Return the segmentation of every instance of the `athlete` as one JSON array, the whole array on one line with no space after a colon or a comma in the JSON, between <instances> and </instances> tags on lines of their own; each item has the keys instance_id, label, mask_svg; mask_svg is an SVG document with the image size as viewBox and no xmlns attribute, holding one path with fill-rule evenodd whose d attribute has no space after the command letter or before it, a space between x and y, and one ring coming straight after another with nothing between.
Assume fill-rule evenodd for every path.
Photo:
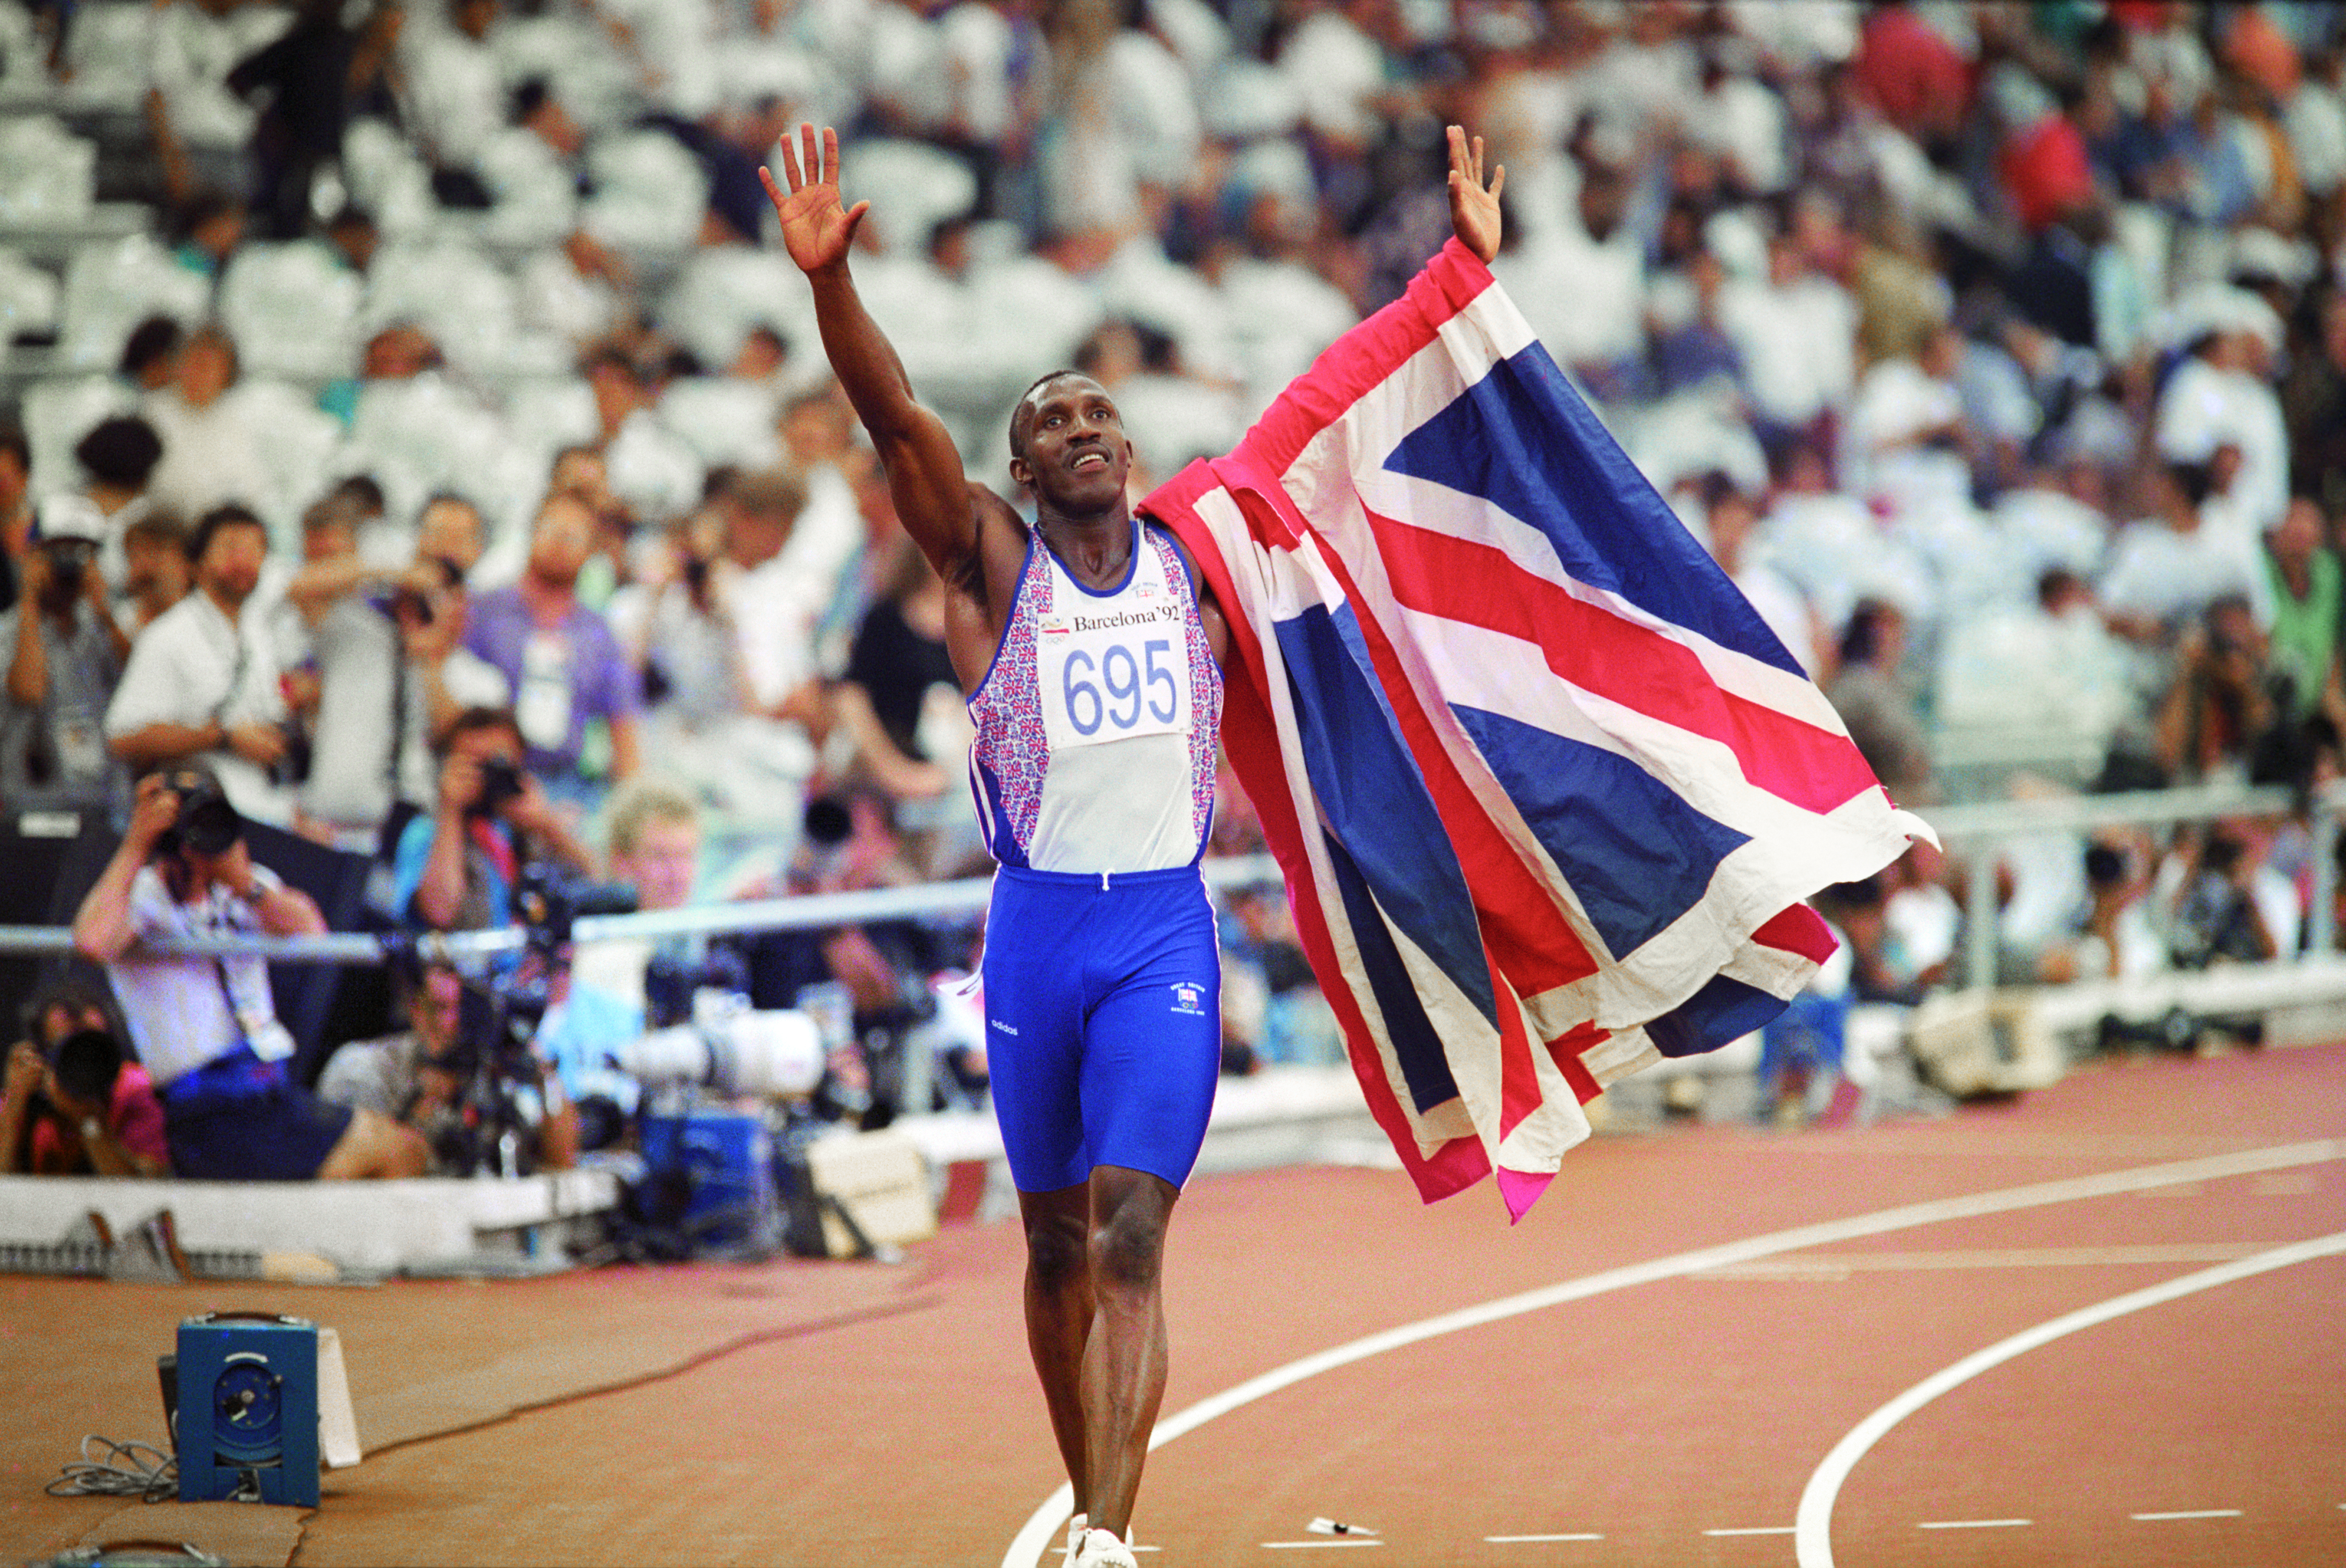
<instances>
[{"instance_id":1,"label":"athlete","mask_svg":"<svg viewBox=\"0 0 2346 1568\"><path fill-rule=\"evenodd\" d=\"M1066 1560L1076 1568L1137 1568L1128 1543L1130 1513L1168 1370L1161 1263L1169 1217L1202 1142L1219 1064L1219 966L1214 922L1198 869L1210 816L1228 624L1183 548L1164 530L1135 519L1126 494L1133 451L1107 391L1082 373L1056 371L1032 384L1009 421L1010 473L1034 502L1034 525L986 487L970 482L943 423L915 399L897 355L858 299L846 260L869 203L842 204L836 131L806 126L780 147L788 192L764 173L790 255L810 280L825 353L874 444L902 522L947 585L946 646L975 723L970 776L996 873L983 969L993 1096L1020 1200L1028 1256L1024 1298L1028 1341L1076 1506ZM1501 169L1486 189L1481 143L1451 127L1451 207L1458 237L1487 263L1497 252Z\"/></svg>"}]
</instances>

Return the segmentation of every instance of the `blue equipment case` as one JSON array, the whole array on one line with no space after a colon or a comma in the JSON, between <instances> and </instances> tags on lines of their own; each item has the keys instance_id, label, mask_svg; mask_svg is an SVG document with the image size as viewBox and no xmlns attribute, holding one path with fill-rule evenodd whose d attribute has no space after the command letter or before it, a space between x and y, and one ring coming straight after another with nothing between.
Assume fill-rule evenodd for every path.
<instances>
[{"instance_id":1,"label":"blue equipment case","mask_svg":"<svg viewBox=\"0 0 2346 1568\"><path fill-rule=\"evenodd\" d=\"M697 1250L770 1249L780 1238L780 1215L770 1130L760 1114L720 1109L694 1109L676 1115L644 1115L640 1125L640 1151L648 1171L681 1174L689 1192L680 1223Z\"/></svg>"},{"instance_id":2,"label":"blue equipment case","mask_svg":"<svg viewBox=\"0 0 2346 1568\"><path fill-rule=\"evenodd\" d=\"M316 1508L320 1502L321 1443L317 1329L307 1319L256 1314L209 1313L180 1321L177 1341L175 1444L178 1457L180 1502L238 1500Z\"/></svg>"}]
</instances>

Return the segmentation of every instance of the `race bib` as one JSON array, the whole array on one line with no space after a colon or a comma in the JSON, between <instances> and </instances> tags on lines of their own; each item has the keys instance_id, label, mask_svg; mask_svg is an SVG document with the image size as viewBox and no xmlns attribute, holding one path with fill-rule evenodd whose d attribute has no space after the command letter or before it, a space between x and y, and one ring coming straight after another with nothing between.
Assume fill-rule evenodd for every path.
<instances>
[{"instance_id":1,"label":"race bib","mask_svg":"<svg viewBox=\"0 0 2346 1568\"><path fill-rule=\"evenodd\" d=\"M1043 615L1037 626L1037 670L1047 738L1054 751L1149 735L1188 732L1192 696L1181 604L1170 595L1094 611L1081 605Z\"/></svg>"}]
</instances>

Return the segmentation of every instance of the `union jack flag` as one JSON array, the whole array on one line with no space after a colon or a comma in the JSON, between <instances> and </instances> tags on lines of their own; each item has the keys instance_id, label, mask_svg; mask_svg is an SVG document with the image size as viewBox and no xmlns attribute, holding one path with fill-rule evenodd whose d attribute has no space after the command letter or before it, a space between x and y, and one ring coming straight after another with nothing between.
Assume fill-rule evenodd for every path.
<instances>
[{"instance_id":1,"label":"union jack flag","mask_svg":"<svg viewBox=\"0 0 2346 1568\"><path fill-rule=\"evenodd\" d=\"M1190 464L1142 506L1187 543L1232 625L1223 743L1283 870L1299 931L1372 1111L1428 1202L1495 1175L1509 1213L1519 1219L1590 1125L1582 1107L1606 1085L1659 1059L1711 1050L1773 1018L1834 947L1806 896L1889 865L1928 827L1893 806L1823 696L1598 423L1479 260L1453 239L1397 301L1343 337L1280 398L1229 457Z\"/></svg>"}]
</instances>

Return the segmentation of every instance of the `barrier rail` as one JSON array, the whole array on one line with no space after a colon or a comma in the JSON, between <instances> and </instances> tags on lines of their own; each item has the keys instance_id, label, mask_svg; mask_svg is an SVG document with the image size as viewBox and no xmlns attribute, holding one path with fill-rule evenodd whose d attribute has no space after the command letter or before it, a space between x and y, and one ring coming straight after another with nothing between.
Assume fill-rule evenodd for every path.
<instances>
[{"instance_id":1,"label":"barrier rail","mask_svg":"<svg viewBox=\"0 0 2346 1568\"><path fill-rule=\"evenodd\" d=\"M982 910L991 897L991 878L859 891L707 904L622 915L581 916L574 924L576 942L721 932L801 930ZM332 933L304 938L200 936L140 950L153 956L211 956L255 954L272 962L365 965L382 962L387 953L383 938L362 933ZM487 931L423 934L412 939L427 959L456 962L519 950L525 939L519 927ZM1206 860L1202 869L1208 884L1221 888L1279 884L1281 875L1272 856L1259 854ZM69 927L0 925L0 955L66 953L74 949Z\"/></svg>"},{"instance_id":2,"label":"barrier rail","mask_svg":"<svg viewBox=\"0 0 2346 1568\"><path fill-rule=\"evenodd\" d=\"M2231 817L2283 815L2297 809L2300 797L2286 788L2236 786L1978 803L1922 810L1947 846L1996 846L2044 833L2081 833L2119 826L2164 826ZM677 910L578 918L573 933L577 942L741 932L799 930L980 911L991 897L991 878L897 888L699 905ZM204 956L253 953L272 962L367 965L384 960L384 940L360 932L296 938L192 938L147 950L158 955ZM2330 952L2336 943L2337 854L2346 807L2346 785L2334 785L2312 801L2314 883L2307 947L2312 952ZM1974 853L1968 858L1966 975L1974 987L1994 983L1997 932L1994 853ZM460 962L519 949L524 938L518 927L490 931L425 934L411 939L428 959ZM1218 887L1280 884L1281 878L1273 857L1262 854L1204 861L1206 881ZM64 953L74 950L68 928L0 925L0 955Z\"/></svg>"},{"instance_id":3,"label":"barrier rail","mask_svg":"<svg viewBox=\"0 0 2346 1568\"><path fill-rule=\"evenodd\" d=\"M2285 815L2298 809L2300 795L2284 787L2219 787L1979 803L1927 809L1921 813L1940 834L1943 843L1995 847L2042 833L2080 833L2120 826L2166 826L2233 817ZM2334 785L2311 801L2313 884L2306 947L2310 953L2328 953L2335 946L2339 845L2341 814L2346 814L2346 787ZM1998 925L1994 884L2000 862L1994 853L1973 853L1967 861L1965 971L1970 986L1984 988L1994 985Z\"/></svg>"}]
</instances>

